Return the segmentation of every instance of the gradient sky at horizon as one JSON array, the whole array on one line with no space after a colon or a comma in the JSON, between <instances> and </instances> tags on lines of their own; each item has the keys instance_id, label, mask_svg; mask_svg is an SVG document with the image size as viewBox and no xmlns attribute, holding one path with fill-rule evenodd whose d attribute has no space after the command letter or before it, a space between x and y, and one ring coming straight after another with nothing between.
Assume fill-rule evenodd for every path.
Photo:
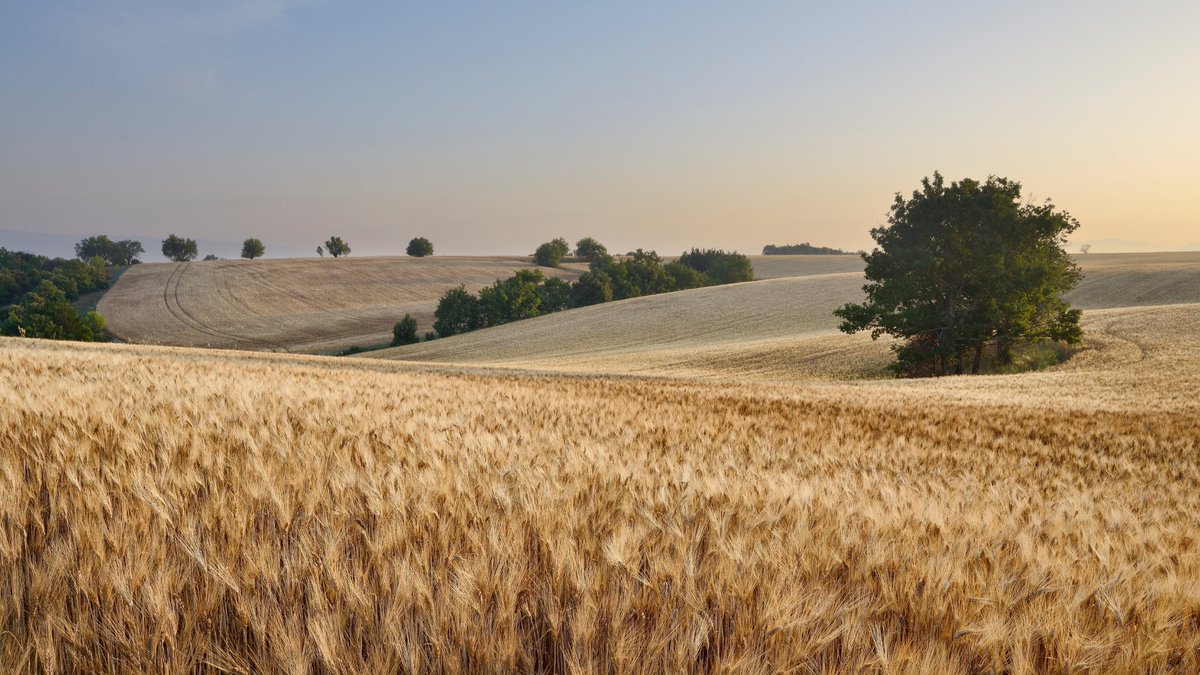
<instances>
[{"instance_id":1,"label":"gradient sky at horizon","mask_svg":"<svg viewBox=\"0 0 1200 675\"><path fill-rule=\"evenodd\" d=\"M309 250L333 232L352 242L355 254L400 253L410 236L428 235L443 254L527 253L547 238L595 236L617 251L643 247L673 255L694 244L755 252L764 245L805 241L853 249L870 247L868 229L883 222L894 192L908 193L936 169L951 179L996 174L1019 180L1036 200L1049 197L1084 223L1076 241L1134 242L1163 250L1200 245L1200 3L707 3L402 3L377 0L66 0L54 3L6 3L0 10L0 229L56 234L183 235L225 242L256 235L272 246Z\"/></svg>"}]
</instances>

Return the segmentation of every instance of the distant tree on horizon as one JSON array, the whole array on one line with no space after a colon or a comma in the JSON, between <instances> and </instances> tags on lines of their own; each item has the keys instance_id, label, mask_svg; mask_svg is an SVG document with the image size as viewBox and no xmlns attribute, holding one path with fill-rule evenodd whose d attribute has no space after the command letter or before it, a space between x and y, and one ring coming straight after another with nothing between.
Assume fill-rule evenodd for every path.
<instances>
[{"instance_id":1,"label":"distant tree on horizon","mask_svg":"<svg viewBox=\"0 0 1200 675\"><path fill-rule=\"evenodd\" d=\"M145 251L140 242L133 240L112 241L106 234L86 238L75 244L76 257L85 261L97 256L108 264L116 266L127 266L141 262L135 257Z\"/></svg>"},{"instance_id":2,"label":"distant tree on horizon","mask_svg":"<svg viewBox=\"0 0 1200 675\"><path fill-rule=\"evenodd\" d=\"M331 236L324 244L325 249L332 257L336 258L348 255L351 251L350 247L340 236Z\"/></svg>"},{"instance_id":3,"label":"distant tree on horizon","mask_svg":"<svg viewBox=\"0 0 1200 675\"><path fill-rule=\"evenodd\" d=\"M806 243L779 246L775 245L765 245L762 251L762 255L849 255L851 252L835 248L819 246L815 246L805 242Z\"/></svg>"},{"instance_id":4,"label":"distant tree on horizon","mask_svg":"<svg viewBox=\"0 0 1200 675\"><path fill-rule=\"evenodd\" d=\"M574 255L590 262L602 258L608 257L608 252L606 247L593 237L585 237L577 241Z\"/></svg>"},{"instance_id":5,"label":"distant tree on horizon","mask_svg":"<svg viewBox=\"0 0 1200 675\"><path fill-rule=\"evenodd\" d=\"M425 257L433 254L433 245L430 240L424 237L417 237L410 240L406 249L407 255L414 257Z\"/></svg>"},{"instance_id":6,"label":"distant tree on horizon","mask_svg":"<svg viewBox=\"0 0 1200 675\"><path fill-rule=\"evenodd\" d=\"M241 257L245 259L253 259L264 256L265 248L261 240L254 238L247 238L243 243Z\"/></svg>"},{"instance_id":7,"label":"distant tree on horizon","mask_svg":"<svg viewBox=\"0 0 1200 675\"><path fill-rule=\"evenodd\" d=\"M198 254L198 247L196 241L192 239L180 237L174 234L170 234L162 243L162 254L170 260L177 262L184 262L192 260L196 258Z\"/></svg>"}]
</instances>

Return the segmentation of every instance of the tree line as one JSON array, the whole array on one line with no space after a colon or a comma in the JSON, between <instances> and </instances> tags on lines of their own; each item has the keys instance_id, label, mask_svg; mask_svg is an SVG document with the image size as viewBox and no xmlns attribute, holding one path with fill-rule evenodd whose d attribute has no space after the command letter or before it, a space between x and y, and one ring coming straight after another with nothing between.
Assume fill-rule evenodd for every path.
<instances>
[{"instance_id":1,"label":"tree line","mask_svg":"<svg viewBox=\"0 0 1200 675\"><path fill-rule=\"evenodd\" d=\"M803 243L788 245L765 245L762 251L762 255L843 255L853 253L835 248L811 245L807 242Z\"/></svg>"},{"instance_id":2,"label":"tree line","mask_svg":"<svg viewBox=\"0 0 1200 675\"><path fill-rule=\"evenodd\" d=\"M620 257L609 254L605 246L593 238L587 236L576 243L573 255L578 262L588 262L588 270L573 282L547 276L537 269L521 270L511 277L498 281L474 294L459 286L448 291L440 298L435 314L434 329L438 337L445 337L568 309L665 292L753 280L753 272L749 259L742 254L712 249L693 249L681 255L677 261L665 262L656 252L640 249ZM533 261L540 266L557 268L572 251L565 239L559 238L538 246Z\"/></svg>"}]
</instances>

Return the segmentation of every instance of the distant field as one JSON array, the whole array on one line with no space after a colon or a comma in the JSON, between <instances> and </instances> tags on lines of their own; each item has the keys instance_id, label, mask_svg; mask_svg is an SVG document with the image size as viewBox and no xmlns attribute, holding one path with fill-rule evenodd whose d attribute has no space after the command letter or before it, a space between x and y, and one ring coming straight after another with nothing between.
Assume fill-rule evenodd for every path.
<instances>
[{"instance_id":1,"label":"distant field","mask_svg":"<svg viewBox=\"0 0 1200 675\"><path fill-rule=\"evenodd\" d=\"M407 312L417 319L420 332L431 330L437 300L448 288L463 284L473 291L532 265L526 259L511 257L433 257L423 258L395 257L209 261L205 262L145 264L132 267L100 301L98 311L105 317L110 331L124 342L271 351L322 352L391 341L392 326ZM571 279L577 272L542 270Z\"/></svg>"},{"instance_id":2,"label":"distant field","mask_svg":"<svg viewBox=\"0 0 1200 675\"><path fill-rule=\"evenodd\" d=\"M1084 351L1064 366L1026 375L787 384L531 374L374 360L0 339L0 670L7 672L912 672L1200 672L1200 304L1094 310ZM809 284L770 281L743 285L831 298L842 278L817 276ZM739 287L704 291L712 313L736 311ZM767 331L771 323L744 311L734 316Z\"/></svg>"},{"instance_id":3,"label":"distant field","mask_svg":"<svg viewBox=\"0 0 1200 675\"><path fill-rule=\"evenodd\" d=\"M842 379L879 374L890 359L886 341L872 343L866 335L840 335L833 309L861 298L862 277L860 271L787 277L621 301L550 315L437 341L373 353L371 357L510 367L551 371L796 380L818 378ZM1097 254L1078 258L1086 278L1068 298L1086 310L1200 302L1200 253L1174 254ZM776 273L808 271L850 264L843 256L781 256ZM832 262L820 258L843 258Z\"/></svg>"}]
</instances>

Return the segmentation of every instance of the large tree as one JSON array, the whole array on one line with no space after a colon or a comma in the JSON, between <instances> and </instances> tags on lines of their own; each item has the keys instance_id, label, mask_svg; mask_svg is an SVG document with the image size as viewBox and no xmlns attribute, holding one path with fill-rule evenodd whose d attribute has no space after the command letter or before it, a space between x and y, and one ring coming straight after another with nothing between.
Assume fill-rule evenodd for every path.
<instances>
[{"instance_id":1,"label":"large tree","mask_svg":"<svg viewBox=\"0 0 1200 675\"><path fill-rule=\"evenodd\" d=\"M870 329L873 339L885 334L898 338L896 371L903 374L935 374L978 372L984 352L992 347L1001 363L1009 360L1015 343L1054 340L1076 343L1081 339L1080 313L1062 298L1080 280L1081 272L1063 248L1067 236L1079 227L1078 221L1048 201L1041 204L1022 203L1020 183L993 176L982 182L966 179L948 185L937 172L906 200L897 194L886 225L870 230L878 248L862 255L866 263L865 302L845 305L834 313L842 319L841 330L851 333Z\"/></svg>"},{"instance_id":2,"label":"large tree","mask_svg":"<svg viewBox=\"0 0 1200 675\"><path fill-rule=\"evenodd\" d=\"M192 260L198 256L198 246L194 239L180 237L172 234L162 241L162 252L164 256L173 261L178 262L183 262Z\"/></svg>"}]
</instances>

